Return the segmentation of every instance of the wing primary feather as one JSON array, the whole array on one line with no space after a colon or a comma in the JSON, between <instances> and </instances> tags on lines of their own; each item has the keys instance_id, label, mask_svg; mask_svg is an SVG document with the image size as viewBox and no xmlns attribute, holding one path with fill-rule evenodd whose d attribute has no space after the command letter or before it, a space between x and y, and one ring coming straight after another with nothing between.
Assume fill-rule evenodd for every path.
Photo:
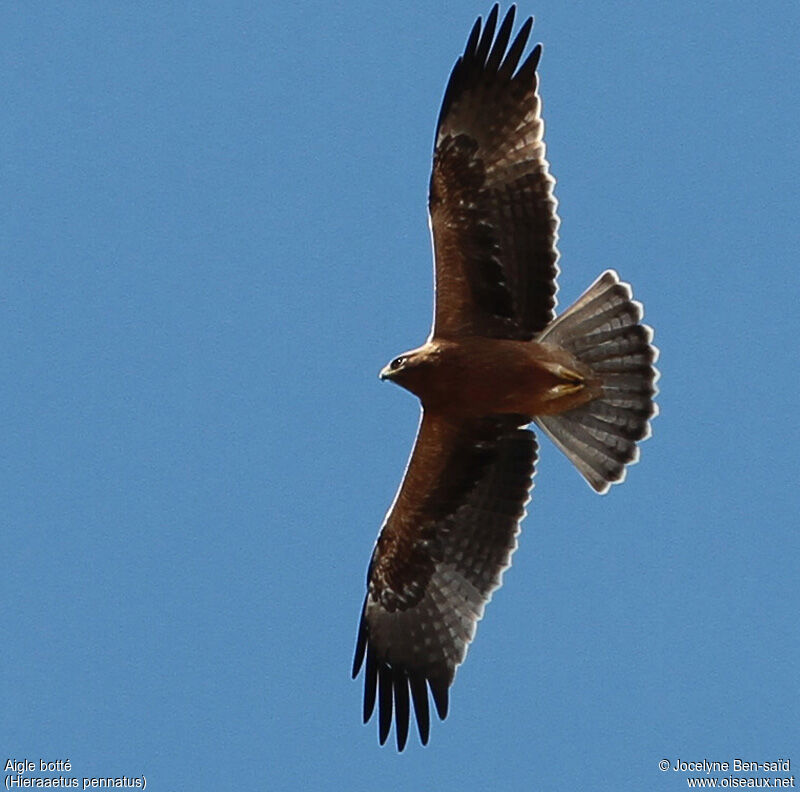
<instances>
[{"instance_id":1,"label":"wing primary feather","mask_svg":"<svg viewBox=\"0 0 800 792\"><path fill-rule=\"evenodd\" d=\"M533 24L533 17L528 17L521 28L513 42L503 63L500 71L506 79L510 78L517 66L522 53L527 43Z\"/></svg>"},{"instance_id":2,"label":"wing primary feather","mask_svg":"<svg viewBox=\"0 0 800 792\"><path fill-rule=\"evenodd\" d=\"M460 57L455 64L449 78L436 126L436 137L438 137L439 131L442 125L443 121L450 109L454 97L457 91L461 81L461 75L464 69L464 61Z\"/></svg>"},{"instance_id":3,"label":"wing primary feather","mask_svg":"<svg viewBox=\"0 0 800 792\"><path fill-rule=\"evenodd\" d=\"M379 741L381 745L384 745L387 739L391 724L392 716L393 688L392 671L387 664L381 662L379 670Z\"/></svg>"},{"instance_id":4,"label":"wing primary feather","mask_svg":"<svg viewBox=\"0 0 800 792\"><path fill-rule=\"evenodd\" d=\"M499 11L499 6L496 2L487 17L481 38L475 53L475 58L481 67L485 64L489 51L491 43L493 39Z\"/></svg>"},{"instance_id":5,"label":"wing primary feather","mask_svg":"<svg viewBox=\"0 0 800 792\"><path fill-rule=\"evenodd\" d=\"M417 721L420 739L422 745L427 745L429 737L429 731L430 723L427 684L425 678L417 674L412 674L409 679L412 698Z\"/></svg>"},{"instance_id":6,"label":"wing primary feather","mask_svg":"<svg viewBox=\"0 0 800 792\"><path fill-rule=\"evenodd\" d=\"M370 648L367 652L365 674L365 682L363 712L363 722L367 723L371 717L374 710L376 695L378 671L378 663L377 663L374 650Z\"/></svg>"},{"instance_id":7,"label":"wing primary feather","mask_svg":"<svg viewBox=\"0 0 800 792\"><path fill-rule=\"evenodd\" d=\"M393 674L394 680L394 692L395 714L397 747L399 752L403 751L407 741L409 726L409 681L406 672L402 669L395 669Z\"/></svg>"},{"instance_id":8,"label":"wing primary feather","mask_svg":"<svg viewBox=\"0 0 800 792\"><path fill-rule=\"evenodd\" d=\"M475 52L480 36L482 23L482 19L479 15L471 31L467 42L465 46L464 54L466 58Z\"/></svg>"},{"instance_id":9,"label":"wing primary feather","mask_svg":"<svg viewBox=\"0 0 800 792\"><path fill-rule=\"evenodd\" d=\"M449 702L449 686L446 681L430 679L429 682L431 691L439 718L443 720L447 717Z\"/></svg>"},{"instance_id":10,"label":"wing primary feather","mask_svg":"<svg viewBox=\"0 0 800 792\"><path fill-rule=\"evenodd\" d=\"M493 47L486 63L486 72L491 73L498 70L500 66L508 44L515 17L515 6L512 5L505 17L498 31Z\"/></svg>"},{"instance_id":11,"label":"wing primary feather","mask_svg":"<svg viewBox=\"0 0 800 792\"><path fill-rule=\"evenodd\" d=\"M367 631L365 617L366 600L360 618L352 672L352 679L356 678L361 668L364 659L367 642Z\"/></svg>"},{"instance_id":12,"label":"wing primary feather","mask_svg":"<svg viewBox=\"0 0 800 792\"><path fill-rule=\"evenodd\" d=\"M535 80L536 71L542 52L542 44L537 44L519 69L514 79L515 82L518 81L525 83Z\"/></svg>"}]
</instances>

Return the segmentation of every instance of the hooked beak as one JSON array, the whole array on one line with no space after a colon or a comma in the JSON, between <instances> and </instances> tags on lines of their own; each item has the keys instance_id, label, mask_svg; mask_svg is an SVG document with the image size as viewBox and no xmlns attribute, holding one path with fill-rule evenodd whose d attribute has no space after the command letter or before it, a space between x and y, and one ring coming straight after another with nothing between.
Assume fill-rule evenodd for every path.
<instances>
[{"instance_id":1,"label":"hooked beak","mask_svg":"<svg viewBox=\"0 0 800 792\"><path fill-rule=\"evenodd\" d=\"M379 375L379 379L382 381L391 380L392 376L392 371L388 364L380 371Z\"/></svg>"}]
</instances>

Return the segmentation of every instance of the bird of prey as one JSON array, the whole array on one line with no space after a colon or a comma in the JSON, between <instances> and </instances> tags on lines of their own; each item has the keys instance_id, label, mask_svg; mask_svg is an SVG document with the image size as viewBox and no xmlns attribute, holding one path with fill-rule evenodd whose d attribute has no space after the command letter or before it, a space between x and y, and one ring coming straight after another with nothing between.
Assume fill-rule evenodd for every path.
<instances>
[{"instance_id":1,"label":"bird of prey","mask_svg":"<svg viewBox=\"0 0 800 792\"><path fill-rule=\"evenodd\" d=\"M364 721L368 722L378 701L379 743L385 743L394 717L398 751L406 746L412 702L422 743L427 744L430 725L429 692L440 719L447 717L449 689L490 597L510 563L534 475L538 443L527 425L534 422L567 456L592 488L601 494L625 477L626 465L638 460L637 442L650 435L649 421L656 413L656 356L651 329L641 323L643 309L614 271L605 271L574 304L556 318L557 239L558 217L545 149L537 73L542 46L538 45L523 59L533 20L528 18L510 44L515 12L513 6L499 25L497 4L484 21L478 18L450 75L436 129L428 202L435 261L435 311L427 343L392 360L379 375L408 389L421 400L422 414L415 444L402 483L382 527L370 561L352 676L365 666Z\"/></svg>"}]
</instances>

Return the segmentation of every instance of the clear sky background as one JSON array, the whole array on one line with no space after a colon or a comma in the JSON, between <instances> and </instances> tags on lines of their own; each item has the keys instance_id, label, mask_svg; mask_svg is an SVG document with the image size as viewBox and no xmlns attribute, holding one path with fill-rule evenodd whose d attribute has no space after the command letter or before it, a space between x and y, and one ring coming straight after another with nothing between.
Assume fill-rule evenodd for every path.
<instances>
[{"instance_id":1,"label":"clear sky background","mask_svg":"<svg viewBox=\"0 0 800 792\"><path fill-rule=\"evenodd\" d=\"M633 283L661 351L661 414L625 484L598 498L546 439L518 551L453 687L451 713L423 750L413 733L403 756L360 722L362 686L348 675L370 549L405 466L419 415L414 397L376 379L380 367L429 333L432 285L426 199L433 131L445 81L484 2L52 3L27 1L0 7L2 206L0 225L0 474L2 570L0 750L4 759L71 759L74 776L146 776L150 790L683 790L686 774L658 771L658 760L790 760L800 778L800 535L798 395L800 7L796 2L522 3L521 15L536 14L547 143L561 214L561 306L570 303L608 266Z\"/></svg>"}]
</instances>

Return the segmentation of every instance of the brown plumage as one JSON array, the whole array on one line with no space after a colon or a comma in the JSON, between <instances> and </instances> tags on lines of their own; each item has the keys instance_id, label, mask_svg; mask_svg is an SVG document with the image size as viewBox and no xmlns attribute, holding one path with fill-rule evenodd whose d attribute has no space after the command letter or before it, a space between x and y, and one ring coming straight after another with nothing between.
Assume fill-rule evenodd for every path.
<instances>
[{"instance_id":1,"label":"brown plumage","mask_svg":"<svg viewBox=\"0 0 800 792\"><path fill-rule=\"evenodd\" d=\"M558 216L545 152L536 70L542 50L539 44L522 60L533 22L527 19L510 46L514 6L497 28L498 6L494 6L483 26L479 17L449 79L437 127L428 203L435 251L436 301L432 333L425 345L393 360L380 374L419 396L423 416L404 480L384 523L372 555L357 642L353 676L365 665L364 721L369 719L378 700L380 743L385 743L394 714L398 749L405 748L412 704L423 745L428 741L430 722L429 690L440 719L447 715L449 689L487 602L509 563L532 483L538 450L534 433L523 427L535 420L599 493L624 478L625 466L638 458L637 442L649 435L649 420L655 413L656 353L650 329L641 324L642 309L613 271L606 271L573 306L555 319Z\"/></svg>"}]
</instances>

